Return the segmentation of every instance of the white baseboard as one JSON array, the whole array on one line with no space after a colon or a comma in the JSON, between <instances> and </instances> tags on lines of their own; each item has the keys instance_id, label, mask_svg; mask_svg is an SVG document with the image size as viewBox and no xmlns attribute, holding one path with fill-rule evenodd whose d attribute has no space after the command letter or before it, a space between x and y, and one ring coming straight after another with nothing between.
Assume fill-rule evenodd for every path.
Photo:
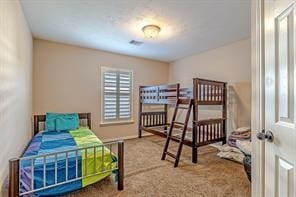
<instances>
[{"instance_id":1,"label":"white baseboard","mask_svg":"<svg viewBox=\"0 0 296 197\"><path fill-rule=\"evenodd\" d=\"M131 136L126 136L117 138L107 139L101 140L104 142L108 142L118 140L126 140L138 138L138 135L133 135ZM143 132L142 137L151 136L154 134L150 133L144 133Z\"/></svg>"}]
</instances>

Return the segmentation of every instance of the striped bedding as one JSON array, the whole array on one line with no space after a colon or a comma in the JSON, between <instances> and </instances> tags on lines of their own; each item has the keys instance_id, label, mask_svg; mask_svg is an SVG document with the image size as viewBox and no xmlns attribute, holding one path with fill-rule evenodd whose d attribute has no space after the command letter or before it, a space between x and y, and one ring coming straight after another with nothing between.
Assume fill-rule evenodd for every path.
<instances>
[{"instance_id":1,"label":"striped bedding","mask_svg":"<svg viewBox=\"0 0 296 197\"><path fill-rule=\"evenodd\" d=\"M47 156L45 160L45 174L44 171L44 161L43 157L34 159L33 164L35 166L32 174L32 159L22 159L20 165L20 192L23 193L32 190L32 185L33 183L35 192L29 196L54 196L61 195L80 189L105 178L110 175L117 166L117 159L108 148L97 147L95 153L94 148L91 148L86 151L80 150L77 152L78 158L76 162L76 152L74 151L68 153L68 159L66 163L66 153L62 153L57 156L57 164L55 161L55 156ZM92 131L84 127L78 128L80 129L70 131L50 132L40 132L34 137L22 157L25 157L52 153L62 151L70 150L102 144L102 141L95 136ZM90 175L96 172L101 172L104 170L111 170L101 174L87 177L64 184L39 191L35 191L45 186L48 187L56 183L60 183L66 180L66 176L70 180L76 179L76 174L78 177ZM55 166L57 166L57 177L55 170ZM68 165L68 174L66 174L66 169Z\"/></svg>"}]
</instances>

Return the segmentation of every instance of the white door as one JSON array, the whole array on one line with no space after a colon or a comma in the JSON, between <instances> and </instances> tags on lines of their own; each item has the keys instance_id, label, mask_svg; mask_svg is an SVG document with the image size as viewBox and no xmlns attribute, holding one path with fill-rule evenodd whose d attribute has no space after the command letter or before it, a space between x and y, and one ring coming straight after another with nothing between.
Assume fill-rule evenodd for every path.
<instances>
[{"instance_id":1,"label":"white door","mask_svg":"<svg viewBox=\"0 0 296 197\"><path fill-rule=\"evenodd\" d=\"M296 90L295 45L296 8L295 6L296 0L265 0L264 9L264 25L265 47L264 46L265 67L265 137L270 137L270 140L266 139L265 144L265 197L296 197L296 109ZM272 138L271 133L274 135L274 141Z\"/></svg>"}]
</instances>

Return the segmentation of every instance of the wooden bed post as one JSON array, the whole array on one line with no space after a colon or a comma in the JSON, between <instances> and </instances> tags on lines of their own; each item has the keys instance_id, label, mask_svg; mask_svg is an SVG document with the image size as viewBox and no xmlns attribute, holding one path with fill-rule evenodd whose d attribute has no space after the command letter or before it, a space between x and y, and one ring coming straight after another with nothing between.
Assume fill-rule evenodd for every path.
<instances>
[{"instance_id":1,"label":"wooden bed post","mask_svg":"<svg viewBox=\"0 0 296 197\"><path fill-rule=\"evenodd\" d=\"M138 119L139 117L138 124L138 137L141 138L142 136L142 129L141 131L142 123L142 111L143 105L141 99L141 88L142 88L140 85L139 90L139 114Z\"/></svg>"},{"instance_id":2,"label":"wooden bed post","mask_svg":"<svg viewBox=\"0 0 296 197\"><path fill-rule=\"evenodd\" d=\"M33 136L35 136L39 131L39 116L35 116L33 117L34 119L33 123L34 121L34 131L32 132L34 132Z\"/></svg>"},{"instance_id":3,"label":"wooden bed post","mask_svg":"<svg viewBox=\"0 0 296 197\"><path fill-rule=\"evenodd\" d=\"M10 159L9 162L9 189L8 194L9 192L9 197L18 197L19 195L19 188L19 159Z\"/></svg>"},{"instance_id":4,"label":"wooden bed post","mask_svg":"<svg viewBox=\"0 0 296 197\"><path fill-rule=\"evenodd\" d=\"M193 101L193 112L192 129L193 133L192 138L192 161L193 163L197 163L198 157L197 137L197 122L196 122L198 119L198 105L196 105L196 102L198 98L197 95L199 94L195 91L197 91L197 84L196 79L193 79L193 95L192 93Z\"/></svg>"},{"instance_id":5,"label":"wooden bed post","mask_svg":"<svg viewBox=\"0 0 296 197\"><path fill-rule=\"evenodd\" d=\"M164 120L165 118L164 123L165 127L164 125L164 130L167 131L168 117L168 105L166 104L164 104L164 108L165 116Z\"/></svg>"},{"instance_id":6,"label":"wooden bed post","mask_svg":"<svg viewBox=\"0 0 296 197\"><path fill-rule=\"evenodd\" d=\"M90 130L91 128L91 113L87 113L86 117L87 115L87 124Z\"/></svg>"},{"instance_id":7,"label":"wooden bed post","mask_svg":"<svg viewBox=\"0 0 296 197\"><path fill-rule=\"evenodd\" d=\"M223 96L224 94L223 99L224 97L223 102L223 129L224 139L222 140L222 144L226 144L227 134L227 95L228 97L227 92L227 83L224 83L223 92Z\"/></svg>"},{"instance_id":8,"label":"wooden bed post","mask_svg":"<svg viewBox=\"0 0 296 197\"><path fill-rule=\"evenodd\" d=\"M195 120L196 121L197 119L196 118L198 114L196 112L196 107L198 106L195 106L195 101L193 98L193 114L192 129L193 133L192 134L192 161L193 163L197 163L198 156L197 137L197 128Z\"/></svg>"},{"instance_id":9,"label":"wooden bed post","mask_svg":"<svg viewBox=\"0 0 296 197\"><path fill-rule=\"evenodd\" d=\"M120 190L120 191L124 189L124 142L122 141L121 140L118 144L118 190Z\"/></svg>"}]
</instances>

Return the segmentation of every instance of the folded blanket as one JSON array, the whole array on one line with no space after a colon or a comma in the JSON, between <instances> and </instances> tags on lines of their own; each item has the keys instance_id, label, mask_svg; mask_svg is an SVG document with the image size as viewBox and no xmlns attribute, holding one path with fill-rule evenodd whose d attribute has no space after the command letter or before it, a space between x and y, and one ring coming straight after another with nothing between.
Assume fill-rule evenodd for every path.
<instances>
[{"instance_id":1,"label":"folded blanket","mask_svg":"<svg viewBox=\"0 0 296 197\"><path fill-rule=\"evenodd\" d=\"M233 147L237 147L237 143L236 145L237 140L239 140L244 141L242 140L250 141L251 137L251 131L247 131L239 132L235 131L233 132L232 132L228 139L228 145Z\"/></svg>"},{"instance_id":2,"label":"folded blanket","mask_svg":"<svg viewBox=\"0 0 296 197\"><path fill-rule=\"evenodd\" d=\"M238 128L234 131L237 132L242 132L249 131L252 129L249 127L240 127L242 128Z\"/></svg>"},{"instance_id":3,"label":"folded blanket","mask_svg":"<svg viewBox=\"0 0 296 197\"><path fill-rule=\"evenodd\" d=\"M231 135L238 136L249 136L250 132L250 130L246 131L240 131L242 132L237 131L233 131L231 134Z\"/></svg>"}]
</instances>

